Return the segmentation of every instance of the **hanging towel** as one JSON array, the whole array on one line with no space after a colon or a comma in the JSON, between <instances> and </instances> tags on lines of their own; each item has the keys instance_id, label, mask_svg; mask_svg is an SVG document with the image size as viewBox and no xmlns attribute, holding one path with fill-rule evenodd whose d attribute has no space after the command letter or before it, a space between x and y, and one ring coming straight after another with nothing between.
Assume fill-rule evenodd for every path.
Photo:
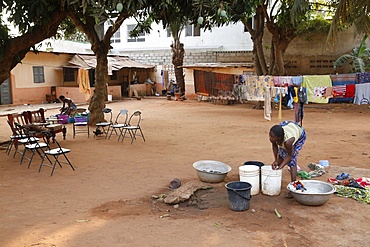
<instances>
[{"instance_id":1,"label":"hanging towel","mask_svg":"<svg viewBox=\"0 0 370 247\"><path fill-rule=\"evenodd\" d=\"M265 93L264 110L264 118L269 121L271 121L271 111L272 113L271 106L271 87L265 87Z\"/></svg>"},{"instance_id":2,"label":"hanging towel","mask_svg":"<svg viewBox=\"0 0 370 247\"><path fill-rule=\"evenodd\" d=\"M333 96L336 97L343 97L346 93L346 85L342 85L340 86L333 86Z\"/></svg>"},{"instance_id":3,"label":"hanging towel","mask_svg":"<svg viewBox=\"0 0 370 247\"><path fill-rule=\"evenodd\" d=\"M329 99L328 99L323 96L326 88L332 86L332 82L329 75L306 75L308 76L303 76L303 79L302 86L307 88L308 101L310 102L317 103L328 103Z\"/></svg>"},{"instance_id":4,"label":"hanging towel","mask_svg":"<svg viewBox=\"0 0 370 247\"><path fill-rule=\"evenodd\" d=\"M333 87L327 87L324 94L324 97L329 98L333 97Z\"/></svg>"},{"instance_id":5,"label":"hanging towel","mask_svg":"<svg viewBox=\"0 0 370 247\"><path fill-rule=\"evenodd\" d=\"M300 86L302 84L303 78L302 76L292 76L291 78L293 85L298 86Z\"/></svg>"},{"instance_id":6,"label":"hanging towel","mask_svg":"<svg viewBox=\"0 0 370 247\"><path fill-rule=\"evenodd\" d=\"M346 87L346 92L344 97L347 98L354 98L355 92L355 84L347 84Z\"/></svg>"},{"instance_id":7,"label":"hanging towel","mask_svg":"<svg viewBox=\"0 0 370 247\"><path fill-rule=\"evenodd\" d=\"M358 77L356 73L350 73L348 74L336 74L330 75L332 81L332 85L333 87L340 86L345 86L351 84L357 84L358 82ZM354 96L350 97L347 97L346 94L347 88L341 92L340 88L336 88L335 92L334 92L333 96L334 97L329 99L329 103L344 102L349 102L353 101ZM353 88L349 88L349 92L351 92Z\"/></svg>"},{"instance_id":8,"label":"hanging towel","mask_svg":"<svg viewBox=\"0 0 370 247\"><path fill-rule=\"evenodd\" d=\"M77 83L79 84L79 92L85 94L85 100L87 101L90 99L91 95L91 90L90 85L89 74L88 70L83 69L79 68L81 69L78 69Z\"/></svg>"},{"instance_id":9,"label":"hanging towel","mask_svg":"<svg viewBox=\"0 0 370 247\"><path fill-rule=\"evenodd\" d=\"M358 78L356 73L352 73L348 74L334 74L330 75L331 81L332 79L332 84L333 86L340 85L355 84L358 82Z\"/></svg>"},{"instance_id":10,"label":"hanging towel","mask_svg":"<svg viewBox=\"0 0 370 247\"><path fill-rule=\"evenodd\" d=\"M273 82L274 86L284 87L285 86L291 86L293 84L292 81L292 77L290 76L274 76L273 78Z\"/></svg>"},{"instance_id":11,"label":"hanging towel","mask_svg":"<svg viewBox=\"0 0 370 247\"><path fill-rule=\"evenodd\" d=\"M268 86L273 86L273 77L271 76L259 76L248 75L246 78L245 82L247 87L247 93L246 91L247 100L262 101L264 101L264 88Z\"/></svg>"}]
</instances>

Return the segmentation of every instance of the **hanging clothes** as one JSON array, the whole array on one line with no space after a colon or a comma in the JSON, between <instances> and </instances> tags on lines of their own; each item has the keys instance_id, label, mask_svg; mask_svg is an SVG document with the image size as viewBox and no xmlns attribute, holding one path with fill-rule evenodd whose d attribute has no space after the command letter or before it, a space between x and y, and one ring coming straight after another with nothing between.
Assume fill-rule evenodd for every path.
<instances>
[{"instance_id":1,"label":"hanging clothes","mask_svg":"<svg viewBox=\"0 0 370 247\"><path fill-rule=\"evenodd\" d=\"M77 82L79 85L79 91L80 93L84 93L85 97L86 102L87 101L89 100L91 96L91 92L89 76L89 71L81 68L79 69L78 70Z\"/></svg>"},{"instance_id":2,"label":"hanging clothes","mask_svg":"<svg viewBox=\"0 0 370 247\"><path fill-rule=\"evenodd\" d=\"M303 76L299 75L301 76L292 76L291 79L294 86L300 86L302 84L303 80Z\"/></svg>"},{"instance_id":3,"label":"hanging clothes","mask_svg":"<svg viewBox=\"0 0 370 247\"><path fill-rule=\"evenodd\" d=\"M352 103L360 105L363 104L370 104L370 83L364 83L362 84L356 84L354 102Z\"/></svg>"},{"instance_id":4,"label":"hanging clothes","mask_svg":"<svg viewBox=\"0 0 370 247\"><path fill-rule=\"evenodd\" d=\"M264 90L265 94L264 95L265 99L264 100L264 117L266 120L271 121L271 116L272 110L271 106L272 98L274 98L274 102L277 103L279 103L281 98L282 98L284 97L282 96L287 94L287 88L281 87L274 87L266 86ZM280 120L282 115L281 111L281 107L279 107L278 118L280 115Z\"/></svg>"},{"instance_id":5,"label":"hanging clothes","mask_svg":"<svg viewBox=\"0 0 370 247\"><path fill-rule=\"evenodd\" d=\"M303 76L303 79L302 86L306 88L307 90L308 101L310 102L317 103L328 103L329 99L324 97L323 96L327 87L331 87L332 83L331 79L329 75L306 75L308 76Z\"/></svg>"},{"instance_id":6,"label":"hanging clothes","mask_svg":"<svg viewBox=\"0 0 370 247\"><path fill-rule=\"evenodd\" d=\"M356 73L358 79L358 83L361 84L366 83L370 83L370 72L365 72L361 73L360 72Z\"/></svg>"},{"instance_id":7,"label":"hanging clothes","mask_svg":"<svg viewBox=\"0 0 370 247\"><path fill-rule=\"evenodd\" d=\"M272 111L271 106L271 87L267 87L265 88L265 92L264 99L265 97L264 104L264 118L269 121L271 121L271 115Z\"/></svg>"},{"instance_id":8,"label":"hanging clothes","mask_svg":"<svg viewBox=\"0 0 370 247\"><path fill-rule=\"evenodd\" d=\"M303 125L304 109L304 104L307 104L308 102L307 92L306 88L302 87L299 87L298 90L297 94L298 96L298 101L295 105L294 103L295 120L298 124L300 121L301 126Z\"/></svg>"}]
</instances>

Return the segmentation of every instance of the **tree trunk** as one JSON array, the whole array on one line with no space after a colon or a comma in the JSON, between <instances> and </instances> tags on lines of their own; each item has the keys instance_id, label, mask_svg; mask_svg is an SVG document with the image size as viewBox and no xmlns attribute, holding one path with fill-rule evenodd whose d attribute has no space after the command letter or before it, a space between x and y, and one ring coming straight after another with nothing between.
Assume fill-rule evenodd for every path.
<instances>
[{"instance_id":1,"label":"tree trunk","mask_svg":"<svg viewBox=\"0 0 370 247\"><path fill-rule=\"evenodd\" d=\"M174 66L176 80L179 92L182 94L180 95L185 95L185 83L184 78L183 69L181 66L183 65L184 53L184 45L180 41L178 38L174 38L174 42L171 46L172 52L172 62Z\"/></svg>"},{"instance_id":2,"label":"tree trunk","mask_svg":"<svg viewBox=\"0 0 370 247\"><path fill-rule=\"evenodd\" d=\"M295 33L295 29L293 29L285 31L278 27L274 25L271 28L272 37L274 61L274 70L272 71L274 75L286 75L286 72L284 64L284 55L287 48L291 42L296 36Z\"/></svg>"},{"instance_id":3,"label":"tree trunk","mask_svg":"<svg viewBox=\"0 0 370 247\"><path fill-rule=\"evenodd\" d=\"M96 20L90 16L80 16L73 12L69 15L77 27L85 33L88 37L91 44L91 48L94 53L96 57L97 64L95 70L95 78L94 91L89 103L90 119L89 124L92 126L96 124L99 120L99 117L102 111L105 106L105 102L107 98L107 85L109 81L108 72L108 60L107 55L110 48L110 40L115 30L112 30L112 27L109 27L105 34L101 24L96 24ZM119 28L118 24L115 28ZM124 18L120 16L119 18Z\"/></svg>"},{"instance_id":4,"label":"tree trunk","mask_svg":"<svg viewBox=\"0 0 370 247\"><path fill-rule=\"evenodd\" d=\"M270 56L270 60L269 75L273 75L276 70L275 65L275 53L274 44L272 40L271 41L271 47Z\"/></svg>"},{"instance_id":5,"label":"tree trunk","mask_svg":"<svg viewBox=\"0 0 370 247\"><path fill-rule=\"evenodd\" d=\"M253 42L253 49L255 73L258 75L267 75L268 71L268 69L265 58L263 47L264 24L264 15L263 11L262 6L260 6L256 9L256 13L254 17L254 29L245 19L243 22L249 33Z\"/></svg>"},{"instance_id":6,"label":"tree trunk","mask_svg":"<svg viewBox=\"0 0 370 247\"><path fill-rule=\"evenodd\" d=\"M95 70L95 77L94 92L91 98L89 106L89 110L91 114L90 119L90 125L95 125L99 121L99 117L102 110L105 106L105 102L107 97L107 84L109 80L108 73L108 61L107 56L109 49L110 43L107 44L102 41L98 41L92 45L92 49L95 54L97 62Z\"/></svg>"},{"instance_id":7,"label":"tree trunk","mask_svg":"<svg viewBox=\"0 0 370 247\"><path fill-rule=\"evenodd\" d=\"M276 70L276 75L286 75L286 73L284 65L284 60L283 55L284 57L284 51L281 49L280 44L275 44L274 47L275 54Z\"/></svg>"},{"instance_id":8,"label":"tree trunk","mask_svg":"<svg viewBox=\"0 0 370 247\"><path fill-rule=\"evenodd\" d=\"M102 110L105 106L105 103L107 95L107 87L106 83L108 82L108 65L107 54L103 54L103 52L98 52L100 53L96 53L97 64L95 70L95 77L94 92L91 98L89 106L89 111L91 112L90 121L90 125L95 125L99 121L99 117Z\"/></svg>"},{"instance_id":9,"label":"tree trunk","mask_svg":"<svg viewBox=\"0 0 370 247\"><path fill-rule=\"evenodd\" d=\"M270 71L274 75L285 75L286 71L284 65L284 54L291 41L296 37L296 30L293 26L289 26L279 27L276 21L274 16L269 16L267 9L267 5L263 5L264 7L264 14L266 21L266 26L269 31L272 35L272 52L274 63L270 67Z\"/></svg>"},{"instance_id":10,"label":"tree trunk","mask_svg":"<svg viewBox=\"0 0 370 247\"><path fill-rule=\"evenodd\" d=\"M268 73L268 69L264 53L262 40L263 38L263 34L257 37L257 41L253 41L254 46L256 47L257 55L259 59L260 66L262 71L261 71L262 73L256 75L267 75Z\"/></svg>"}]
</instances>

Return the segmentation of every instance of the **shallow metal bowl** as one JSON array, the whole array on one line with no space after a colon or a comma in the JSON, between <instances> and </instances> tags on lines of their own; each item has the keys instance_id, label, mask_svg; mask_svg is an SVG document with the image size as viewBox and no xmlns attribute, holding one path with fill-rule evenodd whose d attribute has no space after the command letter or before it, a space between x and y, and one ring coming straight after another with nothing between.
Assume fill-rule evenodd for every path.
<instances>
[{"instance_id":1,"label":"shallow metal bowl","mask_svg":"<svg viewBox=\"0 0 370 247\"><path fill-rule=\"evenodd\" d=\"M316 180L299 180L304 186L307 190L302 191L300 190L296 190L293 186L293 182L289 183L287 187L288 190L291 191L293 196L295 200L301 204L305 205L314 206L319 206L324 204L329 200L331 196L335 191L335 187L331 184L324 182Z\"/></svg>"},{"instance_id":2,"label":"shallow metal bowl","mask_svg":"<svg viewBox=\"0 0 370 247\"><path fill-rule=\"evenodd\" d=\"M204 182L214 183L218 183L224 181L224 180L227 175L231 170L230 166L224 163L218 161L210 160L199 160L193 164L193 166L196 170L197 175L200 180Z\"/></svg>"}]
</instances>

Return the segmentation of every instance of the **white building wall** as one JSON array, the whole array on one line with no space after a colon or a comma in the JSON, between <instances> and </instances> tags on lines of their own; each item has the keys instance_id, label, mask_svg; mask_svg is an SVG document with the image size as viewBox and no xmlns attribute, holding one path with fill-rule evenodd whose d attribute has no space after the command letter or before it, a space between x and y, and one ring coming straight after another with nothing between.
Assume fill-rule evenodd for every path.
<instances>
[{"instance_id":1,"label":"white building wall","mask_svg":"<svg viewBox=\"0 0 370 247\"><path fill-rule=\"evenodd\" d=\"M200 36L185 36L185 30L182 31L180 38L181 41L184 45L186 50L203 50L226 51L250 51L254 48L248 32L244 32L244 26L241 22L236 24L232 24L218 28L216 27L211 30L201 30ZM145 42L127 42L128 35L127 26L136 24L135 19L128 19L121 25L120 32L120 43L112 43L112 47L116 50L120 52L150 50L161 50L168 49L172 43L173 39L167 35L167 30L164 30L161 24L152 23L152 31L145 34Z\"/></svg>"}]
</instances>

